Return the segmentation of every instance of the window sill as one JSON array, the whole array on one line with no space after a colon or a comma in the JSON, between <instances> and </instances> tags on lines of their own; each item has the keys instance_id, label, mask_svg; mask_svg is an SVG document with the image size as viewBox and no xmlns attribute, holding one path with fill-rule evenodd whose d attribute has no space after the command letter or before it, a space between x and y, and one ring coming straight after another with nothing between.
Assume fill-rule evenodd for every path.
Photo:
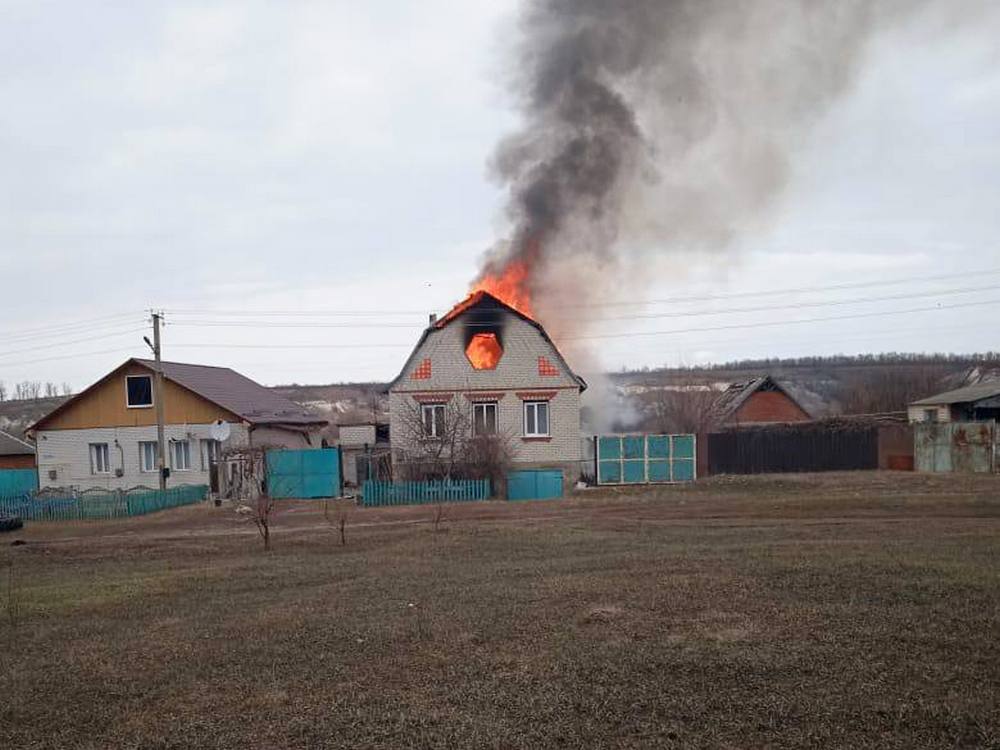
<instances>
[{"instance_id":1,"label":"window sill","mask_svg":"<svg viewBox=\"0 0 1000 750\"><path fill-rule=\"evenodd\" d=\"M550 442L553 438L550 436L522 436L522 441L527 442Z\"/></svg>"}]
</instances>

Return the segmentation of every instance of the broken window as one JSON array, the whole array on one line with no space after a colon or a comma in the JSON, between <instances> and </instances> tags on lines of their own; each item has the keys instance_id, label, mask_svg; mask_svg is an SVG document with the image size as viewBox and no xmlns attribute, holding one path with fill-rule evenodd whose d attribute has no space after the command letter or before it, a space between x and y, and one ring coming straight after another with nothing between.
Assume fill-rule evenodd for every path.
<instances>
[{"instance_id":1,"label":"broken window","mask_svg":"<svg viewBox=\"0 0 1000 750\"><path fill-rule=\"evenodd\" d=\"M481 402L473 404L473 434L477 436L497 434L498 429L498 404L495 402Z\"/></svg>"},{"instance_id":2,"label":"broken window","mask_svg":"<svg viewBox=\"0 0 1000 750\"><path fill-rule=\"evenodd\" d=\"M422 410L423 433L425 437L432 438L440 438L445 436L445 404L423 404Z\"/></svg>"},{"instance_id":3,"label":"broken window","mask_svg":"<svg viewBox=\"0 0 1000 750\"><path fill-rule=\"evenodd\" d=\"M537 402L526 401L524 404L524 435L527 437L545 437L549 436L549 403L546 401L535 401Z\"/></svg>"},{"instance_id":4,"label":"broken window","mask_svg":"<svg viewBox=\"0 0 1000 750\"><path fill-rule=\"evenodd\" d=\"M466 349L467 358L475 369L495 369L502 355L503 351L495 333L477 333L472 336Z\"/></svg>"}]
</instances>

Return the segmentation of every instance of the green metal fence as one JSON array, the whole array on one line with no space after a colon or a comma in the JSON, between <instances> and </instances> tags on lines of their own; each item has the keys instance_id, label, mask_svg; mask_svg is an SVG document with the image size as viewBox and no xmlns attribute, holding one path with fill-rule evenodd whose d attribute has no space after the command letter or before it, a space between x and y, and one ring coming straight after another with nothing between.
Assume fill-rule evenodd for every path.
<instances>
[{"instance_id":1,"label":"green metal fence","mask_svg":"<svg viewBox=\"0 0 1000 750\"><path fill-rule=\"evenodd\" d=\"M362 506L371 507L451 502L481 501L490 498L490 479L476 480L433 481L415 482L387 482L368 480L362 484Z\"/></svg>"},{"instance_id":2,"label":"green metal fence","mask_svg":"<svg viewBox=\"0 0 1000 750\"><path fill-rule=\"evenodd\" d=\"M196 503L205 499L209 488L205 485L184 485L163 491L146 488L135 488L131 490L103 492L51 492L23 493L19 495L0 497L0 513L18 516L27 521L105 520L143 515L162 510Z\"/></svg>"}]
</instances>

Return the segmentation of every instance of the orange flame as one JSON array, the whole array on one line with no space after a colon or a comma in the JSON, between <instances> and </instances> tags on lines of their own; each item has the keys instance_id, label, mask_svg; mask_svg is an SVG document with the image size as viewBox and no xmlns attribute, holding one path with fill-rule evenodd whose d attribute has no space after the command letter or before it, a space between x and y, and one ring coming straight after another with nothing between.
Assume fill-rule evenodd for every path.
<instances>
[{"instance_id":1,"label":"orange flame","mask_svg":"<svg viewBox=\"0 0 1000 750\"><path fill-rule=\"evenodd\" d=\"M466 350L466 354L470 362L475 369L495 369L502 355L502 349L494 333L476 333L471 339Z\"/></svg>"},{"instance_id":2,"label":"orange flame","mask_svg":"<svg viewBox=\"0 0 1000 750\"><path fill-rule=\"evenodd\" d=\"M487 292L527 316L533 317L533 308L531 302L531 296L528 288L529 270L527 265L522 261L513 261L499 274L488 273L481 277L473 286L473 292L482 290Z\"/></svg>"}]
</instances>

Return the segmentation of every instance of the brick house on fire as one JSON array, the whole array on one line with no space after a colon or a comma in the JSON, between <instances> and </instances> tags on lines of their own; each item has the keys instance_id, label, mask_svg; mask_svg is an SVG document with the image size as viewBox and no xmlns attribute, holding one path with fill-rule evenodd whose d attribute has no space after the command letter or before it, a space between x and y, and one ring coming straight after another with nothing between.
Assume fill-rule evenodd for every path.
<instances>
[{"instance_id":1,"label":"brick house on fire","mask_svg":"<svg viewBox=\"0 0 1000 750\"><path fill-rule=\"evenodd\" d=\"M574 374L540 323L484 291L476 291L439 320L433 317L398 376L389 385L391 451L395 471L421 454L421 441L441 440L450 413L465 414L472 435L501 433L510 440L516 468L553 468L562 470L565 483L573 483L580 477L581 393L587 387L583 379Z\"/></svg>"}]
</instances>

